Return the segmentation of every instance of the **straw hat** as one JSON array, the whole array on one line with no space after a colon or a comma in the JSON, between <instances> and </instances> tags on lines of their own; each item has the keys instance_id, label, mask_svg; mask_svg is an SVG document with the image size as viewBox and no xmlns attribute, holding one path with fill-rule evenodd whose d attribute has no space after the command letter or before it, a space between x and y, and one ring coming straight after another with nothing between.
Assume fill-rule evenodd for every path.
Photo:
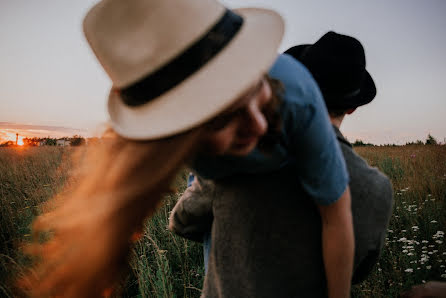
<instances>
[{"instance_id":1,"label":"straw hat","mask_svg":"<svg viewBox=\"0 0 446 298\"><path fill-rule=\"evenodd\" d=\"M259 78L266 72L275 60L284 29L283 19L274 11L256 8L246 8L230 11L216 1L206 0L103 0L90 10L84 20L84 33L94 53L113 82L108 101L108 109L113 129L123 137L140 140L167 137L187 130L205 122L228 107Z\"/></svg>"}]
</instances>

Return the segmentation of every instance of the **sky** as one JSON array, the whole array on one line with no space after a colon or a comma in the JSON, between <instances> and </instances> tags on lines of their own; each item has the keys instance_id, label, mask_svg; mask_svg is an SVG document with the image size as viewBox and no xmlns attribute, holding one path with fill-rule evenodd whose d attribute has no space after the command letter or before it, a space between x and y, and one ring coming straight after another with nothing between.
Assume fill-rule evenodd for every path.
<instances>
[{"instance_id":1,"label":"sky","mask_svg":"<svg viewBox=\"0 0 446 298\"><path fill-rule=\"evenodd\" d=\"M221 2L231 8L254 6L275 9L285 18L286 32L279 50L283 51L296 44L313 43L330 30L355 37L360 40L366 51L367 69L374 79L378 93L373 102L360 108L344 120L341 129L350 141L358 139L376 144L396 143L403 144L408 141L425 140L429 133L442 143L446 136L446 0L371 0L224 0ZM106 101L111 83L93 55L82 33L82 20L86 12L98 1L86 0L42 0L36 1L14 0L0 0L0 143L16 130L23 135L35 136L52 135L57 136L79 134L87 136L95 134L107 119Z\"/></svg>"}]
</instances>

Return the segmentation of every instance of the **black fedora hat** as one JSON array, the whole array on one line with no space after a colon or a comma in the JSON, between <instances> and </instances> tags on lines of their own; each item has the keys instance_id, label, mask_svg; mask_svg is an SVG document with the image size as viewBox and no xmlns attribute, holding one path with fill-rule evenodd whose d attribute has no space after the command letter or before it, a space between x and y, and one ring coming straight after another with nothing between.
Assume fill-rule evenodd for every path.
<instances>
[{"instance_id":1,"label":"black fedora hat","mask_svg":"<svg viewBox=\"0 0 446 298\"><path fill-rule=\"evenodd\" d=\"M327 108L332 109L344 109L355 108L359 106L364 105L372 101L376 95L376 88L372 78L365 68L366 66L365 55L363 47L359 41L355 38L330 31L320 38L316 43L299 45L292 47L285 52L301 62L309 69L319 86L326 102Z\"/></svg>"}]
</instances>

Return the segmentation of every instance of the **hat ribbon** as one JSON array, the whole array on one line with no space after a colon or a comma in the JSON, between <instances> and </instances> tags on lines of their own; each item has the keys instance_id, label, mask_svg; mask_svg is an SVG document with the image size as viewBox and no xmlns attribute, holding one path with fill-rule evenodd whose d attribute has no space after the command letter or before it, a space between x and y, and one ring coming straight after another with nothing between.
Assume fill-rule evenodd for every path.
<instances>
[{"instance_id":1,"label":"hat ribbon","mask_svg":"<svg viewBox=\"0 0 446 298\"><path fill-rule=\"evenodd\" d=\"M156 98L179 84L203 66L224 48L233 38L240 29L243 23L242 17L227 9L218 22L199 40L161 68L129 86L122 89L114 89L115 92L119 93L124 103L130 106L137 106L142 105Z\"/></svg>"}]
</instances>

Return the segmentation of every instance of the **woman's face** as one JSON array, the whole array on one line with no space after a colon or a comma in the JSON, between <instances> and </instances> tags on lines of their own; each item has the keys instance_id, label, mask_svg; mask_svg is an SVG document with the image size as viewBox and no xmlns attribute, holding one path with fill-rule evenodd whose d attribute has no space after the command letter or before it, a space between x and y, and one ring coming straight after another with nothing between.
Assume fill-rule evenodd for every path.
<instances>
[{"instance_id":1,"label":"woman's face","mask_svg":"<svg viewBox=\"0 0 446 298\"><path fill-rule=\"evenodd\" d=\"M209 122L210 131L205 140L207 147L213 154L222 155L232 155L241 156L249 154L256 146L262 136L267 132L268 124L263 111L266 105L271 99L272 92L269 84L265 78L263 78L256 83L232 106Z\"/></svg>"}]
</instances>

